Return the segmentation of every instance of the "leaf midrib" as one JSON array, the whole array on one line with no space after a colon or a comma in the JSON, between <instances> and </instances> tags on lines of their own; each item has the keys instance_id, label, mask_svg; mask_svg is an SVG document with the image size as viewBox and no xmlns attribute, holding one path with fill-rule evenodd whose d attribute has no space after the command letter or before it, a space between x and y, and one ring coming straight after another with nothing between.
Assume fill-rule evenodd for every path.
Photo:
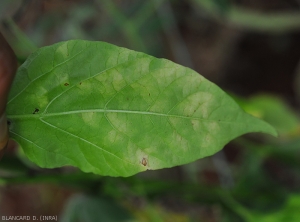
<instances>
[{"instance_id":1,"label":"leaf midrib","mask_svg":"<svg viewBox=\"0 0 300 222\"><path fill-rule=\"evenodd\" d=\"M215 119L206 119L198 117L192 116L184 116L172 114L168 114L145 111L124 110L101 109L91 109L89 110L76 110L63 112L53 113L30 114L12 115L8 115L7 118L10 119L42 119L48 117L59 116L76 114L91 113L122 113L129 114L148 115L159 116L168 117L172 117L186 119L191 119L195 120L208 121L210 122L215 121L229 123L237 123L233 121L227 121Z\"/></svg>"}]
</instances>

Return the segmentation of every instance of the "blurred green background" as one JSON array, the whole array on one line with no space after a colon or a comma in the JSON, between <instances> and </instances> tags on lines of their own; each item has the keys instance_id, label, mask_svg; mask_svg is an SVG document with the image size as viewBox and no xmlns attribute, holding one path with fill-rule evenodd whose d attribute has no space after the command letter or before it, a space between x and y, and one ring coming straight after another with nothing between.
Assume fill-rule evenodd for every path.
<instances>
[{"instance_id":1,"label":"blurred green background","mask_svg":"<svg viewBox=\"0 0 300 222\"><path fill-rule=\"evenodd\" d=\"M70 39L80 39L104 41L146 53L158 57L168 59L193 69L228 92L248 113L263 119L273 125L279 133L278 138L257 134L249 134L230 142L222 151L211 157L205 158L184 166L154 171L149 171L127 178L112 178L83 173L74 168L68 167L53 170L41 169L29 162L19 149L12 146L0 163L0 216L24 216L57 215L60 221L152 221L156 222L172 221L237 222L242 221L259 222L300 222L300 118L299 114L300 100L300 0L185 0L149 0L145 1L131 0L0 0L0 29L15 51L21 65L28 55L39 47Z\"/></svg>"}]
</instances>

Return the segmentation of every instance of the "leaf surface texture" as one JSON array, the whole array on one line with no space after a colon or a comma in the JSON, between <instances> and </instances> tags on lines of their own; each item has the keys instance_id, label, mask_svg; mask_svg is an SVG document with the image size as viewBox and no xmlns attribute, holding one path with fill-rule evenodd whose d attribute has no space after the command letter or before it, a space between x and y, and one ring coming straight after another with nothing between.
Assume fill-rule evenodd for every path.
<instances>
[{"instance_id":1,"label":"leaf surface texture","mask_svg":"<svg viewBox=\"0 0 300 222\"><path fill-rule=\"evenodd\" d=\"M229 141L247 132L263 132L276 135L275 130L266 123L245 113L232 99L217 86L192 70L164 59L158 59L151 56L102 42L94 42L79 40L72 40L41 48L33 53L19 69L9 96L7 112L10 123L10 134L21 146L29 159L42 167L52 168L67 165L75 166L86 172L114 176L129 176L148 169L157 169L181 165L216 153Z\"/></svg>"}]
</instances>

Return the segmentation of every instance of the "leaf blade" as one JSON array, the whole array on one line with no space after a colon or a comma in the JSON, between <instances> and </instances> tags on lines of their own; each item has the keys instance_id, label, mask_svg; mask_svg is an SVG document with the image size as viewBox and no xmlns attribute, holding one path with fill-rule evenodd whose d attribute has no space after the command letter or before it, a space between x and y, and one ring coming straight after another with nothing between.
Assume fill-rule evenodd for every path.
<instances>
[{"instance_id":1,"label":"leaf blade","mask_svg":"<svg viewBox=\"0 0 300 222\"><path fill-rule=\"evenodd\" d=\"M230 140L245 133L252 132L264 132L276 135L275 130L267 124L243 112L234 101L215 85L192 70L163 59L159 59L140 53L101 42L91 42L79 40L73 40L40 49L21 67L11 93L7 113L12 123L10 129L12 137L21 144L27 156L34 162L43 167L56 167L66 165L74 165L84 171L113 176L128 176L147 169L157 169L184 164L217 152ZM49 141L45 143L42 132L46 133ZM55 58L51 61L43 62L45 58Z\"/></svg>"}]
</instances>

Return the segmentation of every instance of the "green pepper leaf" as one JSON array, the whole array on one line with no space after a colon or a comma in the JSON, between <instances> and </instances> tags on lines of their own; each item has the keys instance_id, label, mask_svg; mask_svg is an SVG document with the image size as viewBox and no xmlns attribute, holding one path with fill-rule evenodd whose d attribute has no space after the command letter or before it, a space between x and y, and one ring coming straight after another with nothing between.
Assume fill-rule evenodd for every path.
<instances>
[{"instance_id":1,"label":"green pepper leaf","mask_svg":"<svg viewBox=\"0 0 300 222\"><path fill-rule=\"evenodd\" d=\"M276 131L270 125L246 113L225 93L218 87L194 71L164 59L158 59L151 56L102 42L94 42L79 40L73 40L42 48L33 53L19 69L9 97L7 115L10 122L10 136L19 143L30 160L42 167L52 168L67 165L79 167L82 171L111 176L129 176L148 169L152 170L180 165L214 154L232 139L249 132L263 132L276 135Z\"/></svg>"}]
</instances>

